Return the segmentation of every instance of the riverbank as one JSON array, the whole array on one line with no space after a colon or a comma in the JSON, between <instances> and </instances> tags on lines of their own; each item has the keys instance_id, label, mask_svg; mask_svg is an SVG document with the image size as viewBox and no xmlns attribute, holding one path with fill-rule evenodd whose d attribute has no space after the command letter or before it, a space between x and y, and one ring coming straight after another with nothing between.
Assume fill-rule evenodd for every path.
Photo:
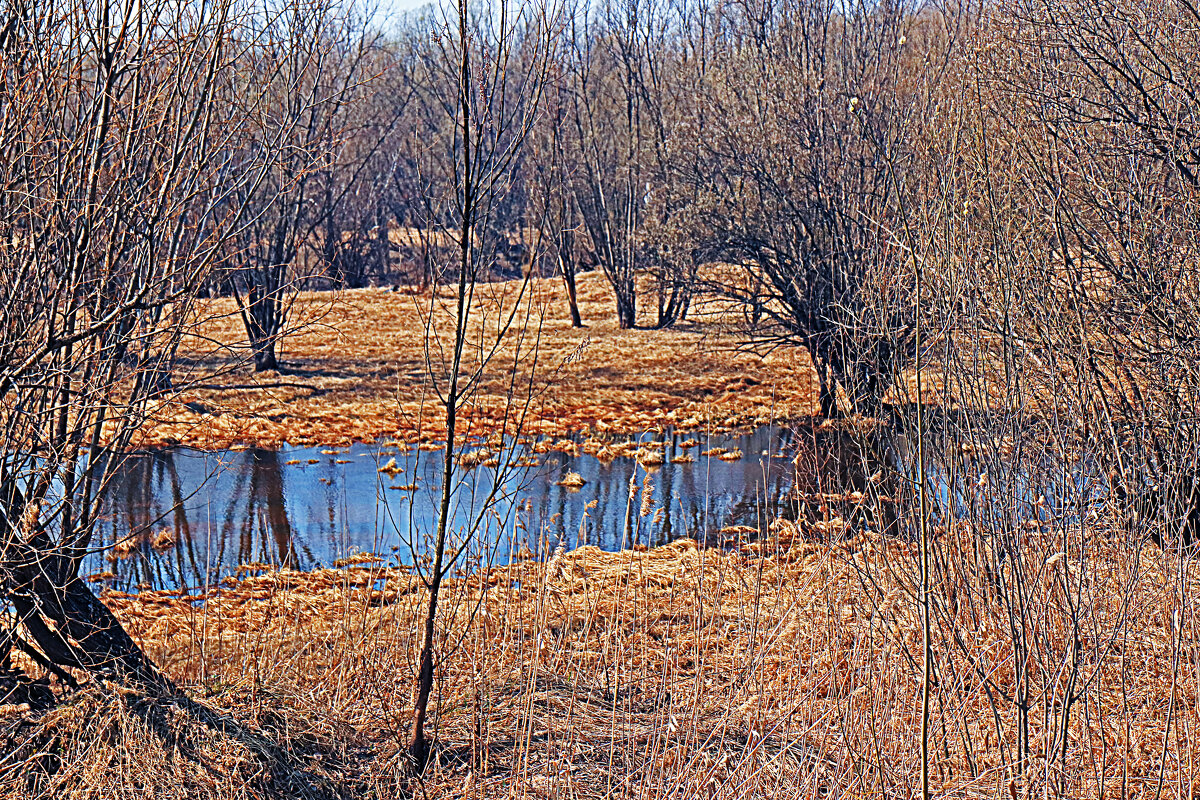
<instances>
[{"instance_id":1,"label":"riverbank","mask_svg":"<svg viewBox=\"0 0 1200 800\"><path fill-rule=\"evenodd\" d=\"M600 273L579 276L578 299L585 327L572 329L561 280L534 279L518 303L521 281L480 285L463 374L479 373L478 385L463 407L464 430L484 437L502 428L540 437L586 432L601 436L634 434L664 428L723 430L812 415L817 409L817 378L802 348L783 348L761 355L744 351L717 304L697 301L687 322L667 330L617 328L610 288ZM290 315L296 330L281 341L279 356L285 372L253 373L248 367L241 321L230 299L211 300L199 311L205 321L183 344L175 382L194 387L152 409L138 446L184 445L212 450L236 446L329 445L393 438L411 442L445 439L430 362L437 362L453 322L451 298L364 288L338 293L301 293ZM511 324L499 348L493 348L499 326ZM431 320L436 336L426 339L426 320Z\"/></svg>"},{"instance_id":2,"label":"riverbank","mask_svg":"<svg viewBox=\"0 0 1200 800\"><path fill-rule=\"evenodd\" d=\"M787 523L778 523L770 540L734 551L703 549L686 539L652 550L607 553L588 547L455 578L445 587L438 638L437 757L419 784L405 778L403 755L410 717L424 589L408 571L359 566L309 573L267 572L200 597L163 593L107 594L103 599L168 674L223 717L199 716L181 704L86 692L42 715L10 709L2 721L12 768L0 769L0 784L14 798L32 786L54 797L109 797L138 786L144 796L201 798L296 797L594 798L911 796L919 792L921 626L913 594L919 554L910 543L862 537L835 544L816 544ZM931 699L932 785L936 796L1138 796L1165 785L1165 796L1192 796L1198 714L1196 665L1172 659L1170 602L1181 575L1194 582L1197 568L1158 551L1137 553L1096 540L1085 563L1053 556L1022 585L1022 596L1041 610L1035 657L1022 663L1001 602L976 603L987 583L962 571L957 585L939 587L933 638L935 673ZM1063 624L1062 577L1070 577L1087 603L1076 628ZM1072 663L1089 699L1063 713ZM952 534L943 542L947 555L972 539ZM1015 732L1026 725L1029 754L1020 758ZM1188 613L1176 629L1190 631L1197 621ZM1029 548L1055 547L1030 533Z\"/></svg>"}]
</instances>

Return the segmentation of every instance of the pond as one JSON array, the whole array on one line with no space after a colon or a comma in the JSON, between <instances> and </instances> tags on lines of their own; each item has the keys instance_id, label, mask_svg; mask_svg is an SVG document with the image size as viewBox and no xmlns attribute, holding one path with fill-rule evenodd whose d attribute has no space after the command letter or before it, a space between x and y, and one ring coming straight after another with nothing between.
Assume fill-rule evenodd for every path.
<instances>
[{"instance_id":1,"label":"pond","mask_svg":"<svg viewBox=\"0 0 1200 800\"><path fill-rule=\"evenodd\" d=\"M380 443L340 448L251 449L213 453L176 448L127 456L107 490L94 553L83 570L95 584L121 590L160 588L201 589L253 565L309 570L378 554L384 564L403 565L428 556L435 531L443 450L424 450ZM665 434L640 436L644 452L662 452L662 465L645 467L630 455L603 460L587 454L535 453L538 448L522 445L511 452L522 465L498 483L495 469L483 465L461 470L453 495L451 542L466 567L591 543L609 551L640 544L654 546L685 536L710 541L738 526L761 531L776 515L791 516L798 482L808 491L819 485L825 465L799 455L817 450L812 425L796 428L768 426L737 435ZM584 483L577 490L558 484L569 473L577 473ZM741 452L738 458L717 456L720 450Z\"/></svg>"}]
</instances>

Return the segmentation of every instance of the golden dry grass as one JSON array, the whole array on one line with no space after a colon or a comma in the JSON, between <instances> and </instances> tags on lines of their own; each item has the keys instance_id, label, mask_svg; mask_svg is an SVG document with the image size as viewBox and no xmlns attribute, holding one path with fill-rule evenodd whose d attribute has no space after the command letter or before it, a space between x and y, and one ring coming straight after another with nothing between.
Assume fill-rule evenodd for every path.
<instances>
[{"instance_id":1,"label":"golden dry grass","mask_svg":"<svg viewBox=\"0 0 1200 800\"><path fill-rule=\"evenodd\" d=\"M117 696L79 699L44 716L9 714L8 746L28 755L58 735L60 769L43 783L61 797L116 796L120 786L144 787L120 796L243 797L318 795L473 798L862 797L911 796L918 791L920 625L913 600L916 548L894 540L860 538L835 545L808 544L786 523L770 541L736 552L702 549L686 539L652 550L606 553L590 547L457 578L450 583L440 623L441 660L436 702L438 757L417 786L404 777L403 751L413 696L418 627L426 592L406 571L356 566L307 574L269 573L214 592L201 602L167 593L111 594L104 598L164 669L240 725L218 736L184 711ZM1171 630L1188 637L1199 623L1190 603L1176 601L1179 582L1200 579L1194 566L1157 551L1132 558L1127 548L1097 543L1086 563L1052 555L1030 586L1039 610L1036 637L1067 660L1026 662L1020 679L1007 622L999 604L972 606L967 599L986 587L964 569L949 569L934 593L949 615L935 629L936 680L933 699L933 790L938 797L1145 796L1162 784L1164 797L1191 797L1196 790L1197 670L1194 640L1174 651ZM1077 699L1062 754L1050 745L1065 689L1060 669L1071 657L1070 636L1056 616L1064 577L1080 581L1086 612ZM1011 697L1022 679L1030 694L1031 755L1017 775L1012 758L1019 710ZM36 758L23 772L0 772L9 797L21 796ZM152 733L159 723L190 739L184 749ZM254 745L259 731L278 744L283 759ZM943 543L948 556L971 542L951 536ZM1057 546L1033 535L1031 549ZM70 747L71 731L89 731Z\"/></svg>"},{"instance_id":2,"label":"golden dry grass","mask_svg":"<svg viewBox=\"0 0 1200 800\"><path fill-rule=\"evenodd\" d=\"M921 622L915 601L918 552L908 541L849 535L845 520L828 514L807 526L777 520L768 540L724 552L681 541L658 549L605 553L592 547L453 578L442 601L436 705L437 758L418 782L407 777L404 758L426 591L410 572L356 563L313 573L267 572L198 598L152 592L103 598L167 673L214 710L93 689L42 715L11 707L0 721L11 756L0 764L0 787L11 797L186 797L711 798L916 796L919 792ZM1035 528L1019 541L1026 568L1018 584L1009 565L978 561L983 537L957 527L939 532L933 637L932 788L939 797L1197 797L1200 717L1200 620L1185 590L1200 577L1190 560L1134 548L1096 531L1070 533L1071 547ZM527 432L545 437L536 447L662 463L654 443L612 441L603 434L661 427L723 427L814 413L815 381L804 353L781 351L766 359L736 352L717 319L703 316L681 329L620 331L613 325L603 278L589 274L579 284L588 329L571 330L557 281L535 281L530 324L489 362L465 411L471 434L513 428L499 410L513 407L511 376L531 374L513 341L538 348ZM435 306L436 330L446 331L445 298L366 290L301 298L297 313L309 323L286 341L282 355L295 372L261 377L233 371L158 413L145 444L181 441L213 449L239 443L338 444L383 436L430 442L444 436L428 382L422 310ZM189 345L191 362L201 371L220 371L237 360L224 347L241 339L237 318L217 315ZM513 303L511 283L486 286L473 341L495 329L495 310ZM485 463L490 451L480 443L463 450L464 465ZM1008 608L1016 591L1027 623L1015 632ZM721 533L739 543L759 532L737 526ZM576 442L560 438L575 429L601 434ZM861 492L821 498L861 504ZM1026 756L1016 750L1022 727L1029 732ZM842 420L827 426L864 427L870 421ZM738 459L742 453L709 451L711 457ZM206 311L230 311L220 300Z\"/></svg>"},{"instance_id":3,"label":"golden dry grass","mask_svg":"<svg viewBox=\"0 0 1200 800\"><path fill-rule=\"evenodd\" d=\"M586 327L572 330L561 280L535 279L505 345L483 370L478 389L463 409L473 433L488 433L514 421L504 412L533 393L524 430L533 435L584 431L634 433L673 424L682 428L725 427L812 414L816 409L816 380L803 349L782 349L764 357L735 351L739 340L723 332L717 320L698 309L692 322L667 330L620 330L615 323L610 288L601 274L580 275L577 294ZM237 443L335 445L387 436L430 441L445 436L426 362L424 321L431 306L431 296L365 288L337 294L308 292L299 297L292 316L298 330L284 339L279 353L288 373L253 375L243 363L241 322L229 300L214 300L202 311L207 318L197 335L185 342L181 382L193 374L218 373L217 378L154 411L140 445L182 443L217 450ZM478 365L480 343L496 333L498 307L511 309L520 281L479 286L466 372ZM448 295L439 298L433 325L444 343L452 322Z\"/></svg>"}]
</instances>

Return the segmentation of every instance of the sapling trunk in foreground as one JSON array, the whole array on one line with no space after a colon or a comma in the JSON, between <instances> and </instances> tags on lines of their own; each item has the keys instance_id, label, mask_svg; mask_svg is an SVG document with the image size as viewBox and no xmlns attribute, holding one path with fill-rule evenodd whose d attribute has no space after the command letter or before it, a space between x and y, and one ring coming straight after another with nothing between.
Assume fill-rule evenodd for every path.
<instances>
[{"instance_id":1,"label":"sapling trunk in foreground","mask_svg":"<svg viewBox=\"0 0 1200 800\"><path fill-rule=\"evenodd\" d=\"M445 404L446 442L442 467L442 481L432 569L428 582L429 602L424 625L412 735L409 747L412 761L417 770L423 769L429 757L429 746L425 728L434 675L434 644L438 602L443 574L454 474L454 447L459 397L459 374L469 314L468 278L472 276L473 225L477 198L473 184L476 166L473 160L471 120L471 68L465 0L460 0L458 11L460 62L458 97L461 132L461 228L459 246L457 299L455 313L454 346Z\"/></svg>"},{"instance_id":2,"label":"sapling trunk in foreground","mask_svg":"<svg viewBox=\"0 0 1200 800\"><path fill-rule=\"evenodd\" d=\"M445 401L446 443L442 467L442 483L432 568L428 585L430 599L424 625L410 755L417 769L423 768L428 758L429 750L425 727L429 699L432 691L434 672L433 653L438 602L443 572L454 475L454 445L457 423L457 407L459 396L458 374L465 337L465 326L469 313L467 282L471 260L471 245L469 237L463 235L457 300L453 366ZM465 218L471 207L471 199L464 202ZM464 161L469 164L469 149L464 154Z\"/></svg>"},{"instance_id":3,"label":"sapling trunk in foreground","mask_svg":"<svg viewBox=\"0 0 1200 800\"><path fill-rule=\"evenodd\" d=\"M475 390L486 366L498 354L502 340L516 339L512 370L524 359L520 342L529 320L514 325L526 296L527 281L506 312L504 299L488 312L498 312L492 321L481 319L486 334L471 326L474 297L496 255L486 248L495 241L478 233L495 222L494 211L509 188L523 142L529 133L547 77L549 30L546 11L527 5L512 19L501 2L495 29L479 31L464 0L460 0L449 23L439 33L446 111L453 116L453 135L439 168L450 170L451 188L440 202L436 193L427 198L427 225L457 239L457 253L447 268L457 271L451 348L427 347L426 356L430 376L439 382L439 399L445 422L445 449L441 466L441 486L430 571L422 576L430 598L422 622L421 647L409 752L414 771L422 770L430 757L429 706L435 683L438 608L445 575L480 529L487 510L493 507L509 466L503 455L499 460L492 489L473 501L472 520L462 531L451 531L456 480L455 444L460 428L460 406ZM438 302L435 278L426 335L434 340ZM498 434L509 430L510 421L519 431L521 411L510 420L507 410L498 422ZM510 393L509 409L521 408ZM514 371L510 391L519 384ZM470 360L463 356L468 346L472 348ZM432 369L436 360L440 368L437 376ZM451 219L458 227L442 227Z\"/></svg>"}]
</instances>

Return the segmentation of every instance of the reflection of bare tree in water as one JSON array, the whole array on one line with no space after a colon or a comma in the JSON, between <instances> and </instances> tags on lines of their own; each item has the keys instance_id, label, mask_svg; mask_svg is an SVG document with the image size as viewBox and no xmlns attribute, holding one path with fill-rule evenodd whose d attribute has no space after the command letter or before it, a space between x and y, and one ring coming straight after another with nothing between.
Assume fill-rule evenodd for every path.
<instances>
[{"instance_id":1,"label":"reflection of bare tree in water","mask_svg":"<svg viewBox=\"0 0 1200 800\"><path fill-rule=\"evenodd\" d=\"M876 466L894 435L883 425L873 438L804 424L761 429L739 437L709 437L701 443L694 434L671 433L660 439L664 464L649 471L627 456L605 463L557 458L555 469L580 469L588 481L583 491L572 494L549 477L536 490L522 494L522 521L507 544L516 549L589 543L613 550L624 543L656 546L684 535L720 545L766 536L777 517L801 522L792 532L826 539L843 531L850 536L868 527L893 532L896 508L891 499L906 494L898 488L907 478L894 469ZM332 541L350 528L350 515L337 503L353 502L361 486L333 486L340 472L331 465L320 481L326 485L324 499L308 469L293 470L284 463L288 456L264 448L215 456L184 450L153 452L129 458L113 479L106 505L104 542L111 543L115 532L134 546L118 548L123 557L108 565L114 587L204 587L243 564L262 563L305 569L324 558L307 547L305 541ZM714 448L741 451L736 458L722 462ZM631 503L629 488L631 476L638 492Z\"/></svg>"},{"instance_id":2,"label":"reflection of bare tree in water","mask_svg":"<svg viewBox=\"0 0 1200 800\"><path fill-rule=\"evenodd\" d=\"M106 545L119 538L130 543L110 565L114 586L207 586L222 568L264 561L281 566L301 567L303 551L298 551L285 500L286 491L280 454L273 450L252 449L245 452L238 463L220 466L199 455L167 450L144 453L127 459L115 472L105 503ZM219 476L227 476L232 481L218 536L209 537L204 522L208 510L194 498ZM187 461L204 462L199 475Z\"/></svg>"},{"instance_id":3,"label":"reflection of bare tree in water","mask_svg":"<svg viewBox=\"0 0 1200 800\"><path fill-rule=\"evenodd\" d=\"M582 490L573 492L560 486L551 479L534 501L540 503L540 516L534 516L552 538L564 539L572 545L595 544L609 550L637 544L657 547L684 535L716 544L721 527L746 526L765 532L770 521L779 516L795 519L799 503L793 492L795 476L792 459L794 447L811 446L788 428L764 428L738 438L710 437L703 443L695 443L697 434L672 432L652 440L661 443L662 465L647 468L628 456L600 463L562 457L552 471L556 477L560 470L579 470L587 482ZM726 463L717 455L700 455L715 447L745 453ZM629 482L632 477L636 492L631 502Z\"/></svg>"},{"instance_id":4,"label":"reflection of bare tree in water","mask_svg":"<svg viewBox=\"0 0 1200 800\"><path fill-rule=\"evenodd\" d=\"M239 483L232 495L226 514L222 544L234 541L234 532L236 528L238 545L237 564L246 564L269 560L280 566L295 567L299 566L292 528L287 512L282 465L279 453L275 450L253 448L245 452L245 466L237 471ZM270 556L265 548L259 556L254 548L257 540L274 542ZM244 513L238 514L239 504L244 508Z\"/></svg>"},{"instance_id":5,"label":"reflection of bare tree in water","mask_svg":"<svg viewBox=\"0 0 1200 800\"><path fill-rule=\"evenodd\" d=\"M878 424L859 430L822 429L812 424L796 432L798 443L795 460L794 505L787 517L811 523L837 516L843 520L845 535L852 536L869 527L891 535L898 535L898 503L909 494L904 488L911 478L898 454L904 441L896 425Z\"/></svg>"},{"instance_id":6,"label":"reflection of bare tree in water","mask_svg":"<svg viewBox=\"0 0 1200 800\"><path fill-rule=\"evenodd\" d=\"M186 503L190 496L185 493L178 470L175 451L164 450L144 453L126 458L114 472L105 500L105 515L110 529L101 541L108 546L118 540L130 541L130 549L119 558L114 558L111 569L118 585L134 586L146 583L156 586L184 583L183 576L191 573L198 583L203 582L204 566L194 549L192 529L187 516ZM165 484L170 491L162 491Z\"/></svg>"}]
</instances>

